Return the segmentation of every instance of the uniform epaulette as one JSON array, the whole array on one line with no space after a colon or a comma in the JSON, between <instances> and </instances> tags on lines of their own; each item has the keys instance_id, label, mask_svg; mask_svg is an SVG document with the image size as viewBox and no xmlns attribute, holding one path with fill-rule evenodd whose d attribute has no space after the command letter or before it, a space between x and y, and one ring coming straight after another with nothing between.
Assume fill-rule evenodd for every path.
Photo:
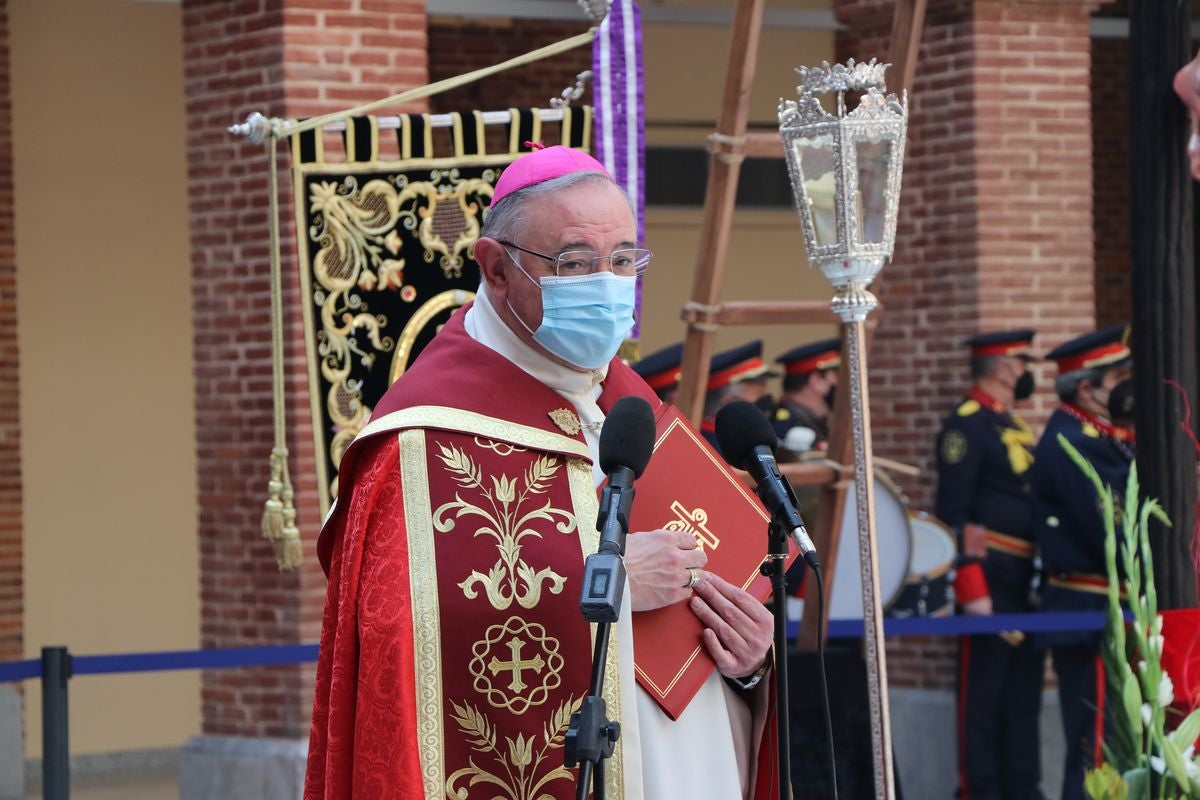
<instances>
[{"instance_id":1,"label":"uniform epaulette","mask_svg":"<svg viewBox=\"0 0 1200 800\"><path fill-rule=\"evenodd\" d=\"M775 419L778 421L785 421L791 418L791 413L785 408L781 407L776 410L775 415Z\"/></svg>"},{"instance_id":2,"label":"uniform epaulette","mask_svg":"<svg viewBox=\"0 0 1200 800\"><path fill-rule=\"evenodd\" d=\"M958 416L965 417L970 416L980 411L981 406L976 400L968 399L959 406L956 412Z\"/></svg>"}]
</instances>

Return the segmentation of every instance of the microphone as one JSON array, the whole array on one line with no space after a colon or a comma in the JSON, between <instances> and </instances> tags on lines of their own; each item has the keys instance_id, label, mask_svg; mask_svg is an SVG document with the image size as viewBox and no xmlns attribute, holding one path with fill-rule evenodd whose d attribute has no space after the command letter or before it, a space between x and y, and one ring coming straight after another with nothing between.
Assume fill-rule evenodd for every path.
<instances>
[{"instance_id":1,"label":"microphone","mask_svg":"<svg viewBox=\"0 0 1200 800\"><path fill-rule=\"evenodd\" d=\"M779 440L766 416L753 404L743 401L736 401L721 408L716 415L716 435L724 458L730 465L748 471L757 483L757 493L777 524L790 533L805 560L816 570L820 565L817 553L798 510L798 502L791 487L779 472L772 449Z\"/></svg>"},{"instance_id":2,"label":"microphone","mask_svg":"<svg viewBox=\"0 0 1200 800\"><path fill-rule=\"evenodd\" d=\"M603 423L599 442L599 463L608 480L602 493L597 521L600 540L597 552L586 558L580 607L586 620L594 622L615 622L619 617L626 576L623 560L630 511L635 492L632 484L644 471L651 457L655 435L655 421L650 405L643 399L631 396L617 401Z\"/></svg>"}]
</instances>

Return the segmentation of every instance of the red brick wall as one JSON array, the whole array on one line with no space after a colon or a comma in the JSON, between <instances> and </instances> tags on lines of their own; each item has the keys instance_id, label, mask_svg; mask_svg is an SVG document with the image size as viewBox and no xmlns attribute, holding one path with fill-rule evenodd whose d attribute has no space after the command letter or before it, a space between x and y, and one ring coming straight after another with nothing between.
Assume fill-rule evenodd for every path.
<instances>
[{"instance_id":1,"label":"red brick wall","mask_svg":"<svg viewBox=\"0 0 1200 800\"><path fill-rule=\"evenodd\" d=\"M260 526L272 439L267 165L262 147L229 136L225 128L256 110L269 116L300 117L338 110L427 83L424 0L185 0L183 11L187 95L190 215L193 273L193 306L203 647L217 647L317 640L326 584L315 559L315 538L320 524L315 472L286 154L280 157L282 230L285 284L288 439L300 528L305 542L305 567L294 573L278 573L270 544L261 539ZM205 673L202 694L206 734L306 737L310 712L312 672L308 666ZM336 136L327 136L328 149L337 153ZM424 111L420 104L396 111Z\"/></svg>"},{"instance_id":2,"label":"red brick wall","mask_svg":"<svg viewBox=\"0 0 1200 800\"><path fill-rule=\"evenodd\" d=\"M9 45L7 2L0 0L0 388L0 530L0 661L22 658L23 654L22 488L20 467L19 372L16 301L16 276L14 246L13 189Z\"/></svg>"},{"instance_id":3,"label":"red brick wall","mask_svg":"<svg viewBox=\"0 0 1200 800\"><path fill-rule=\"evenodd\" d=\"M585 32L590 25L585 19L579 23L530 20L481 19L473 20L431 16L429 23L430 81L436 81L495 64ZM431 98L430 104L432 111L492 110L530 106L546 107L550 98L559 96L563 89L574 84L576 75L592 67L591 46L582 46L546 59L504 72Z\"/></svg>"},{"instance_id":4,"label":"red brick wall","mask_svg":"<svg viewBox=\"0 0 1200 800\"><path fill-rule=\"evenodd\" d=\"M429 21L430 81L437 81L496 64L587 31L590 23L495 19L473 20L432 16ZM550 99L559 97L564 89L575 85L577 74L592 68L591 47L587 45L507 71L430 98L430 111L441 113L473 110L486 111L528 107L547 108ZM507 151L508 139L501 125L488 130L488 151ZM544 138L547 143L557 143L557 127L547 126ZM576 104L591 103L590 88Z\"/></svg>"},{"instance_id":5,"label":"red brick wall","mask_svg":"<svg viewBox=\"0 0 1200 800\"><path fill-rule=\"evenodd\" d=\"M874 287L884 306L869 357L875 452L920 467L921 477L899 479L913 507L931 507L936 480L933 443L942 418L970 384L962 340L979 331L1033 326L1040 332L1036 344L1043 351L1094 325L1091 126L1078 123L1090 115L1089 5L1081 0L930 0L910 108L910 125L895 256ZM839 59L887 58L893 4L887 0L838 0L837 17L847 26L838 39ZM955 644L950 638L891 641L889 676L898 686L952 687ZM1054 404L1052 375L1043 367L1039 373L1039 394L1022 415L1039 429Z\"/></svg>"}]
</instances>

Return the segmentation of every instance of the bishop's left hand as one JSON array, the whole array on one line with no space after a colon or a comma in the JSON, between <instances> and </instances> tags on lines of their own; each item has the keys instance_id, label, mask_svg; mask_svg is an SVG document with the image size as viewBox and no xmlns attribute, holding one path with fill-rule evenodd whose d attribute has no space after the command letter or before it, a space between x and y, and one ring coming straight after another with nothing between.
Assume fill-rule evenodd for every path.
<instances>
[{"instance_id":1,"label":"bishop's left hand","mask_svg":"<svg viewBox=\"0 0 1200 800\"><path fill-rule=\"evenodd\" d=\"M692 611L705 626L702 636L709 652L723 677L742 678L755 673L763 663L773 642L774 624L772 613L749 593L731 584L713 573L705 572L701 581L694 589L695 595L690 602Z\"/></svg>"}]
</instances>

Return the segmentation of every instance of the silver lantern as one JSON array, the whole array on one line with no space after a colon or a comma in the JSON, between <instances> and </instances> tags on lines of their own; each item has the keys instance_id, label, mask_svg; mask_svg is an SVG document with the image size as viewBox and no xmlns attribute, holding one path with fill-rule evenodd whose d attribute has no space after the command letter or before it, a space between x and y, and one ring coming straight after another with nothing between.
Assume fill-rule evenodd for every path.
<instances>
[{"instance_id":1,"label":"silver lantern","mask_svg":"<svg viewBox=\"0 0 1200 800\"><path fill-rule=\"evenodd\" d=\"M895 797L882 614L878 581L872 455L864 337L865 319L878 304L868 287L893 253L907 122L907 101L885 93L883 75L886 64L856 63L851 59L844 65L799 68L798 100L779 101L780 132L810 262L819 267L836 291L830 306L845 326L855 464L855 492L874 761L876 797L885 800ZM851 112L846 109L846 92L861 92L858 104ZM833 113L822 106L821 96L832 94Z\"/></svg>"}]
</instances>

